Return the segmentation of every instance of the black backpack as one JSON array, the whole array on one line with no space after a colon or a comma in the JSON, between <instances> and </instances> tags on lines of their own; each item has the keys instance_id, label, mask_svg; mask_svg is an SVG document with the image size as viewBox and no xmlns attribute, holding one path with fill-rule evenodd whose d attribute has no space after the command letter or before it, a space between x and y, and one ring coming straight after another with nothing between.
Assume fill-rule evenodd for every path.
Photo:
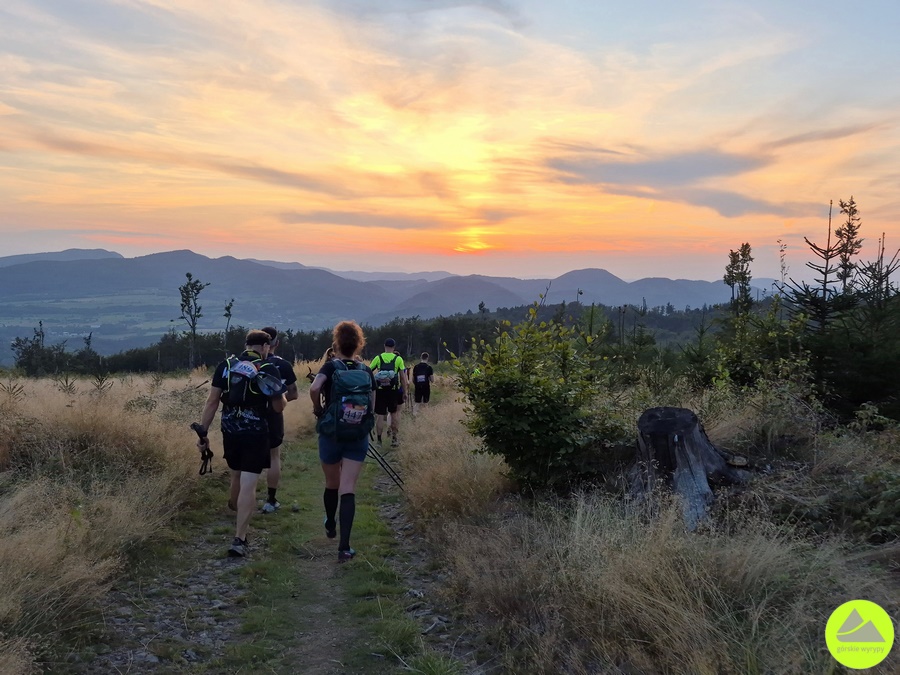
<instances>
[{"instance_id":1,"label":"black backpack","mask_svg":"<svg viewBox=\"0 0 900 675\"><path fill-rule=\"evenodd\" d=\"M317 432L325 436L332 437L339 441L354 441L367 437L374 426L374 417L371 399L372 385L370 372L359 363L350 368L343 360L333 359L335 369L331 377L331 388L329 405L317 422Z\"/></svg>"},{"instance_id":2,"label":"black backpack","mask_svg":"<svg viewBox=\"0 0 900 675\"><path fill-rule=\"evenodd\" d=\"M268 397L285 392L286 388L281 380L270 373L264 371L263 367L266 361L261 358L253 359L242 359L231 355L227 360L228 368L226 386L223 398L229 405L237 407L259 407L267 405Z\"/></svg>"},{"instance_id":3,"label":"black backpack","mask_svg":"<svg viewBox=\"0 0 900 675\"><path fill-rule=\"evenodd\" d=\"M383 355L379 357L380 362L379 369L375 376L378 389L383 390L398 388L399 382L399 375L394 368L398 355L394 353L394 357L389 364L383 357Z\"/></svg>"}]
</instances>

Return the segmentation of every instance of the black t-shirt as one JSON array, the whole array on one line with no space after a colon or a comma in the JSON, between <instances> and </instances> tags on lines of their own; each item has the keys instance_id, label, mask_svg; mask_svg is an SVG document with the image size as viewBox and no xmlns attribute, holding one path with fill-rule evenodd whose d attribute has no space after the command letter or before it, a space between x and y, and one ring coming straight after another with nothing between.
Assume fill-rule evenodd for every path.
<instances>
[{"instance_id":1,"label":"black t-shirt","mask_svg":"<svg viewBox=\"0 0 900 675\"><path fill-rule=\"evenodd\" d=\"M430 387L430 378L433 374L433 369L431 365L425 362L420 362L413 367L413 381L416 387Z\"/></svg>"},{"instance_id":2,"label":"black t-shirt","mask_svg":"<svg viewBox=\"0 0 900 675\"><path fill-rule=\"evenodd\" d=\"M325 408L330 404L331 386L332 375L336 368L333 360L328 360L322 367L318 373L326 376L326 380L322 387L321 391L323 398ZM364 369L369 373L373 390L376 388L376 384L374 375L369 367L354 360L341 359L350 369Z\"/></svg>"},{"instance_id":3,"label":"black t-shirt","mask_svg":"<svg viewBox=\"0 0 900 675\"><path fill-rule=\"evenodd\" d=\"M230 405L227 393L229 386L228 381L230 365L227 359L218 365L213 375L211 386L221 389L223 393L222 398L223 406L221 416L222 428L223 432L235 434L254 433L266 433L267 427L264 418L267 414L270 406L268 397L256 391L254 387L249 387L242 405L238 406ZM257 361L259 370L273 376L280 376L279 372L275 365L267 361L260 362L261 356L255 351L245 351L240 355L239 360Z\"/></svg>"},{"instance_id":4,"label":"black t-shirt","mask_svg":"<svg viewBox=\"0 0 900 675\"><path fill-rule=\"evenodd\" d=\"M283 383L287 386L289 386L297 382L296 374L290 362L277 355L271 355L266 358L267 363L272 363L278 370Z\"/></svg>"},{"instance_id":5,"label":"black t-shirt","mask_svg":"<svg viewBox=\"0 0 900 675\"><path fill-rule=\"evenodd\" d=\"M277 368L280 377L285 386L289 387L297 382L297 378L292 365L288 361L277 355L272 354L267 357L266 362L272 364ZM284 413L276 412L270 408L267 413L270 419L270 425L273 424L273 418L276 424Z\"/></svg>"}]
</instances>

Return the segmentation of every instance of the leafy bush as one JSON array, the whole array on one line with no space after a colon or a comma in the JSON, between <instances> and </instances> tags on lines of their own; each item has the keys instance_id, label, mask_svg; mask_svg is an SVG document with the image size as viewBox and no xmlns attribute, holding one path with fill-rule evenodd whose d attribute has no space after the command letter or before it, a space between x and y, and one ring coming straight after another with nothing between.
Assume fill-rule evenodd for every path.
<instances>
[{"instance_id":1,"label":"leafy bush","mask_svg":"<svg viewBox=\"0 0 900 675\"><path fill-rule=\"evenodd\" d=\"M486 451L503 457L510 469L512 478L532 487L542 487L566 484L590 472L595 448L620 440L621 426L606 419L592 420L591 404L609 381L600 349L606 325L590 332L556 323L537 321L538 306L535 302L524 322L512 327L507 320L500 325L498 336L491 342L473 340L468 358L454 361L456 375L468 405L467 425L471 432L482 439Z\"/></svg>"}]
</instances>

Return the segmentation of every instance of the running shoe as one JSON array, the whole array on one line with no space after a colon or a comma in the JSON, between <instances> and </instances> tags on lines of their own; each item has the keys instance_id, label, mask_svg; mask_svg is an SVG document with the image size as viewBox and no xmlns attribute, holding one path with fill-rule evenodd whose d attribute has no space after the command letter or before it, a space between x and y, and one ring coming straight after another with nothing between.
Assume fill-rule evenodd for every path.
<instances>
[{"instance_id":1,"label":"running shoe","mask_svg":"<svg viewBox=\"0 0 900 675\"><path fill-rule=\"evenodd\" d=\"M248 553L248 545L246 539L242 540L236 536L233 540L232 544L227 553L229 557L245 557Z\"/></svg>"},{"instance_id":2,"label":"running shoe","mask_svg":"<svg viewBox=\"0 0 900 675\"><path fill-rule=\"evenodd\" d=\"M263 505L261 509L262 513L273 513L281 507L279 502L272 503L267 500Z\"/></svg>"},{"instance_id":3,"label":"running shoe","mask_svg":"<svg viewBox=\"0 0 900 675\"><path fill-rule=\"evenodd\" d=\"M344 563L352 559L356 554L355 550L351 548L351 549L343 551L338 551L338 563Z\"/></svg>"},{"instance_id":4,"label":"running shoe","mask_svg":"<svg viewBox=\"0 0 900 675\"><path fill-rule=\"evenodd\" d=\"M330 539L335 538L337 533L336 530L336 522L332 520L330 526L327 516L325 516L323 522L326 532L326 536Z\"/></svg>"}]
</instances>

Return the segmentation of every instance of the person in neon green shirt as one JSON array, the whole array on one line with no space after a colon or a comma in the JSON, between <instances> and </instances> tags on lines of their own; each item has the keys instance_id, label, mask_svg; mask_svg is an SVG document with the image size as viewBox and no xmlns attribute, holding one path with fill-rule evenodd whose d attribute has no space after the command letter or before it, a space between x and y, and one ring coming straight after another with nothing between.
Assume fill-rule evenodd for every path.
<instances>
[{"instance_id":1,"label":"person in neon green shirt","mask_svg":"<svg viewBox=\"0 0 900 675\"><path fill-rule=\"evenodd\" d=\"M389 337L384 344L384 352L375 357L369 365L375 374L376 384L376 395L374 409L376 416L376 430L378 445L382 444L382 435L387 419L387 413L391 414L390 426L392 438L391 447L399 447L399 407L401 402L401 387L404 392L409 392L406 369L402 358L395 351L396 342Z\"/></svg>"}]
</instances>

